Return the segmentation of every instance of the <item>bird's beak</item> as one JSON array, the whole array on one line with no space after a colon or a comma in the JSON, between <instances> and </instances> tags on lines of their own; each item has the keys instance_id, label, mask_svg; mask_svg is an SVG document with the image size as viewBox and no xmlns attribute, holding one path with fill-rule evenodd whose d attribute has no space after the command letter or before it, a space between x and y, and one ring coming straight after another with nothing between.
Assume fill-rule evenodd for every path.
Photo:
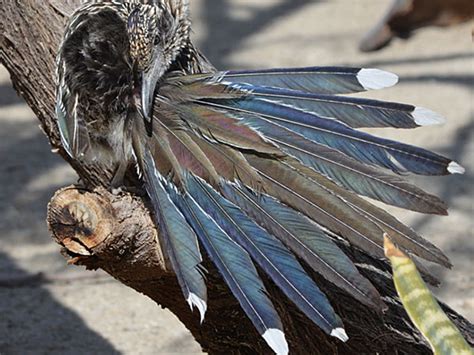
<instances>
[{"instance_id":1,"label":"bird's beak","mask_svg":"<svg viewBox=\"0 0 474 355\"><path fill-rule=\"evenodd\" d=\"M153 113L153 105L156 91L158 83L164 71L160 61L156 59L152 64L151 68L141 73L141 105L143 117L148 124L152 121Z\"/></svg>"},{"instance_id":2,"label":"bird's beak","mask_svg":"<svg viewBox=\"0 0 474 355\"><path fill-rule=\"evenodd\" d=\"M153 80L150 76L145 73L142 75L141 94L141 101L142 115L146 122L150 123L152 119L152 115L151 114L153 110L154 93L156 88L157 81Z\"/></svg>"}]
</instances>

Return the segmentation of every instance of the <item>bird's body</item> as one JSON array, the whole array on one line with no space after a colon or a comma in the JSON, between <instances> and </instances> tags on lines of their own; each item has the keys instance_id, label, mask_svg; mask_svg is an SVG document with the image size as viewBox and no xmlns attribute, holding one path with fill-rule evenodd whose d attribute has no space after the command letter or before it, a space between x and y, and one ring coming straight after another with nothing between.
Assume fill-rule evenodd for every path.
<instances>
[{"instance_id":1,"label":"bird's body","mask_svg":"<svg viewBox=\"0 0 474 355\"><path fill-rule=\"evenodd\" d=\"M70 35L62 50L65 54L58 69L64 84L64 90L58 94L69 99L59 101L65 105L58 107L58 117L63 113L78 117L78 124L71 127L66 127L62 130L68 133L67 139L62 141L73 156L88 161L94 160L109 161L113 164L129 157L123 150L123 133L117 135L119 131L126 132L120 127L125 125L127 114L132 103L133 89L132 73L130 69L131 60L129 56L128 40L124 20L114 8L104 9L97 4L89 6L87 15L80 16L71 25Z\"/></svg>"},{"instance_id":2,"label":"bird's body","mask_svg":"<svg viewBox=\"0 0 474 355\"><path fill-rule=\"evenodd\" d=\"M462 172L462 168L453 161L422 149L368 135L355 129L362 127L385 127L412 128L440 121L433 112L413 106L347 97L343 94L382 88L397 83L394 75L374 69L328 67L217 72L193 46L189 37L188 6L186 0L124 1L91 1L72 15L58 58L58 121L64 147L73 158L114 169L119 178L130 164L137 166L151 201L162 241L187 301L204 316L207 296L201 261L201 247L207 252L256 328L274 350L282 355L288 351L282 325L255 267L255 262L304 313L326 332L343 340L347 339L341 322L326 297L304 270L298 258L359 301L381 312L384 306L378 292L334 242L341 239L370 255L383 258L383 236L385 232L405 251L446 266L451 265L442 252L391 216L358 196L363 195L394 205L426 213L446 214L445 206L439 199L409 184L396 175L388 172L439 175Z\"/></svg>"},{"instance_id":3,"label":"bird's body","mask_svg":"<svg viewBox=\"0 0 474 355\"><path fill-rule=\"evenodd\" d=\"M126 25L135 7L135 2L104 1L87 4L82 10L82 15L76 16L69 26L69 34L62 50L63 55L58 69L61 80L60 89L57 110L58 117L73 116L78 119L59 119L65 126L62 130L63 144L72 156L85 162L99 163L110 169L118 168L120 164L132 161L132 150L130 132L130 122L137 111L139 96L137 79L133 72L133 60L129 49L130 35ZM210 67L188 41L184 44L179 44L184 50L176 54L169 61L170 67L190 74L196 71ZM150 12L150 16L154 16L154 5L140 5Z\"/></svg>"}]
</instances>

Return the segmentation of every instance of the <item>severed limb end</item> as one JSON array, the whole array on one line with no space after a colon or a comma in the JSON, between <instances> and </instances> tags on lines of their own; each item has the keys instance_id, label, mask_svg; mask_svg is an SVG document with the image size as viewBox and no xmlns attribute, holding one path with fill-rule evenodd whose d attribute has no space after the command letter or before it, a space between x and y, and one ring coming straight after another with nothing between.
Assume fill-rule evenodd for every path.
<instances>
[{"instance_id":1,"label":"severed limb end","mask_svg":"<svg viewBox=\"0 0 474 355\"><path fill-rule=\"evenodd\" d=\"M70 186L58 191L49 203L47 221L53 238L63 249L63 253L69 260L69 264L83 265L91 269L103 268L105 271L130 268L131 264L143 272L153 266L153 274L157 277L164 274L169 274L170 269L164 258L158 241L156 229L152 221L148 210L139 197L126 192L116 195L102 187L89 190L74 186Z\"/></svg>"}]
</instances>

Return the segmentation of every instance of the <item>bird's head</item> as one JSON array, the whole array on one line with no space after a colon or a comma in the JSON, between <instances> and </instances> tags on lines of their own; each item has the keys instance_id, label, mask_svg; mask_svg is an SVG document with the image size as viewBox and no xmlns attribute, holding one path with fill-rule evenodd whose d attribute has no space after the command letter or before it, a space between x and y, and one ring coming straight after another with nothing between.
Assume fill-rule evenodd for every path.
<instances>
[{"instance_id":1,"label":"bird's head","mask_svg":"<svg viewBox=\"0 0 474 355\"><path fill-rule=\"evenodd\" d=\"M180 51L189 41L188 0L156 0L146 1L132 0L128 5L128 10L127 28L129 43L130 58L131 58L137 92L136 96L140 102L143 116L147 121L151 121L151 114L155 90L160 79L169 68L178 55Z\"/></svg>"}]
</instances>

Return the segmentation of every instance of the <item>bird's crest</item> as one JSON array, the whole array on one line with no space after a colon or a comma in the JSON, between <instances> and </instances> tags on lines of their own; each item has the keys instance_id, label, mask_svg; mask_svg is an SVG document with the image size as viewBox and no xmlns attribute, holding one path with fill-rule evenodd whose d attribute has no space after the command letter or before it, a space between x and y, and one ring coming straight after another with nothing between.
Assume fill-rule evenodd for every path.
<instances>
[{"instance_id":1,"label":"bird's crest","mask_svg":"<svg viewBox=\"0 0 474 355\"><path fill-rule=\"evenodd\" d=\"M138 65L138 69L143 70L147 68L152 60L154 43L158 28L158 18L161 12L161 11L157 6L151 5L138 5L133 9L128 17L127 28L130 44L130 54L133 61Z\"/></svg>"},{"instance_id":2,"label":"bird's crest","mask_svg":"<svg viewBox=\"0 0 474 355\"><path fill-rule=\"evenodd\" d=\"M189 30L190 26L189 15L189 1L185 0L131 0L123 2L123 6L124 14L127 19L127 27L130 43L130 54L133 60L138 65L138 69L146 70L153 58L153 50L156 46L160 46L165 56L165 60L169 65L173 61L178 53L189 42Z\"/></svg>"}]
</instances>

